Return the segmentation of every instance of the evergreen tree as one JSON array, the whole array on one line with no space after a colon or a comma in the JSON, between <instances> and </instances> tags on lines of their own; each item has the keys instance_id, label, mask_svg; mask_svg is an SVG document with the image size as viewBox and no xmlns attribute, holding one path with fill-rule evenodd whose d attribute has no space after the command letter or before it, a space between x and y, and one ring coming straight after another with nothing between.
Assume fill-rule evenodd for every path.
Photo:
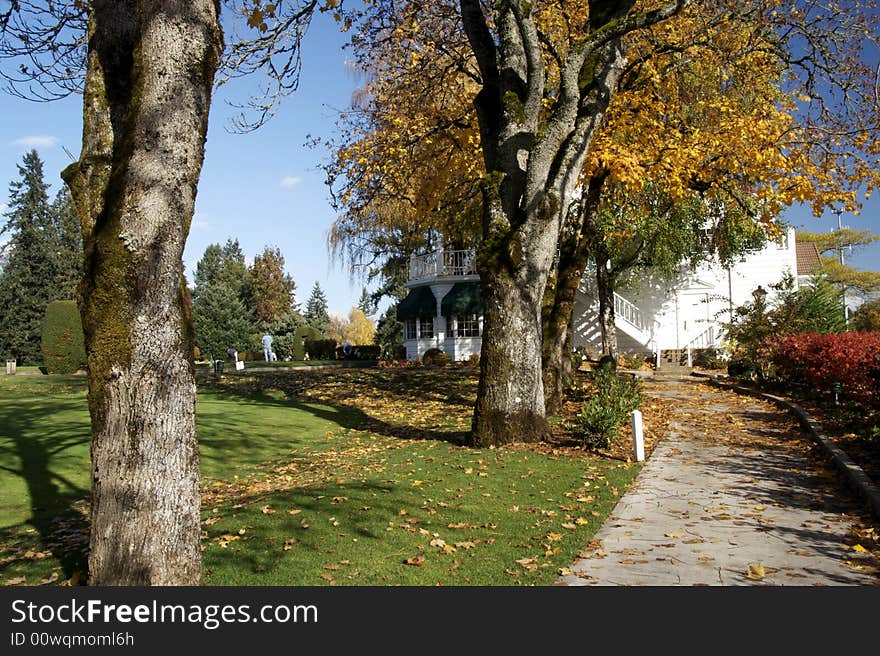
<instances>
[{"instance_id":1,"label":"evergreen tree","mask_svg":"<svg viewBox=\"0 0 880 656\"><path fill-rule=\"evenodd\" d=\"M328 306L325 294L317 281L316 281L309 298L307 304L305 316L307 324L319 331L322 335L326 334L329 326L330 318L328 312Z\"/></svg>"},{"instance_id":2,"label":"evergreen tree","mask_svg":"<svg viewBox=\"0 0 880 656\"><path fill-rule=\"evenodd\" d=\"M33 364L41 362L41 326L48 303L61 297L56 287L58 272L57 236L48 200L48 185L44 182L43 164L36 151L32 150L23 157L23 164L18 166L20 179L10 183L9 208L5 215L7 220L0 235L9 235L8 258L0 280L0 350L6 358L17 357L21 363Z\"/></svg>"},{"instance_id":3,"label":"evergreen tree","mask_svg":"<svg viewBox=\"0 0 880 656\"><path fill-rule=\"evenodd\" d=\"M218 244L209 245L196 266L192 305L196 344L204 355L211 353L214 358L224 357L227 349L234 348L240 351L248 350L249 336L256 331L253 309L249 305L251 298L250 274L246 265L244 255L237 240L229 239L223 247Z\"/></svg>"},{"instance_id":4,"label":"evergreen tree","mask_svg":"<svg viewBox=\"0 0 880 656\"><path fill-rule=\"evenodd\" d=\"M248 320L244 305L231 287L220 284L213 284L207 288L193 304L193 321L196 338L196 344L205 357L210 353L215 358L225 358L227 349L232 348L241 351L247 350L253 325Z\"/></svg>"},{"instance_id":5,"label":"evergreen tree","mask_svg":"<svg viewBox=\"0 0 880 656\"><path fill-rule=\"evenodd\" d=\"M377 312L378 306L377 300L372 295L367 292L366 287L363 287L361 296L358 302L357 307L368 317L373 315Z\"/></svg>"},{"instance_id":6,"label":"evergreen tree","mask_svg":"<svg viewBox=\"0 0 880 656\"><path fill-rule=\"evenodd\" d=\"M50 210L57 238L57 286L58 298L66 300L77 300L77 289L83 274L83 265L84 259L81 228L71 196L66 185L57 193Z\"/></svg>"},{"instance_id":7,"label":"evergreen tree","mask_svg":"<svg viewBox=\"0 0 880 656\"><path fill-rule=\"evenodd\" d=\"M390 306L379 319L376 326L376 330L374 338L374 343L380 347L380 358L387 360L391 360L402 359L405 355L403 340L402 324L397 318L397 304Z\"/></svg>"},{"instance_id":8,"label":"evergreen tree","mask_svg":"<svg viewBox=\"0 0 880 656\"><path fill-rule=\"evenodd\" d=\"M219 284L235 291L247 308L250 304L251 296L250 272L245 263L245 257L238 240L229 238L223 246L212 244L207 247L202 257L197 264L194 282L193 297L195 301L210 285Z\"/></svg>"}]
</instances>

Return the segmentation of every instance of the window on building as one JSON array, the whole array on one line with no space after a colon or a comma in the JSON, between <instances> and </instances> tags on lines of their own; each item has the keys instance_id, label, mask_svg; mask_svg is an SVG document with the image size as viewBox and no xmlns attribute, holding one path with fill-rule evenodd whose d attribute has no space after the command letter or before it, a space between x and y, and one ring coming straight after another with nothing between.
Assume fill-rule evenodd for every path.
<instances>
[{"instance_id":1,"label":"window on building","mask_svg":"<svg viewBox=\"0 0 880 656\"><path fill-rule=\"evenodd\" d=\"M416 328L416 319L409 319L404 322L404 338L408 340L416 339L417 335Z\"/></svg>"},{"instance_id":2,"label":"window on building","mask_svg":"<svg viewBox=\"0 0 880 656\"><path fill-rule=\"evenodd\" d=\"M454 324L454 337L480 337L480 324L479 315L461 315L453 318Z\"/></svg>"},{"instance_id":3,"label":"window on building","mask_svg":"<svg viewBox=\"0 0 880 656\"><path fill-rule=\"evenodd\" d=\"M421 318L419 321L419 334L420 338L432 338L434 335L433 322L433 318Z\"/></svg>"}]
</instances>

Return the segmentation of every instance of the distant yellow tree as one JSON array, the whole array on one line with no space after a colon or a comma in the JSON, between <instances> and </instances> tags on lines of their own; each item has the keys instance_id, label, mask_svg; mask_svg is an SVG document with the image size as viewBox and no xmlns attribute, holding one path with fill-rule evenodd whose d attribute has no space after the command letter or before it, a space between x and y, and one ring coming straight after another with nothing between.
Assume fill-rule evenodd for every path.
<instances>
[{"instance_id":1,"label":"distant yellow tree","mask_svg":"<svg viewBox=\"0 0 880 656\"><path fill-rule=\"evenodd\" d=\"M349 313L347 329L346 333L347 341L353 345L369 345L373 344L376 330L375 323L359 308L353 307Z\"/></svg>"},{"instance_id":2,"label":"distant yellow tree","mask_svg":"<svg viewBox=\"0 0 880 656\"><path fill-rule=\"evenodd\" d=\"M335 314L331 314L327 334L329 339L334 339L339 344L348 343L352 345L373 345L376 329L375 324L360 308L352 307L347 318Z\"/></svg>"},{"instance_id":3,"label":"distant yellow tree","mask_svg":"<svg viewBox=\"0 0 880 656\"><path fill-rule=\"evenodd\" d=\"M340 345L346 341L346 333L348 329L348 320L344 317L331 313L326 333L328 338L334 340Z\"/></svg>"}]
</instances>

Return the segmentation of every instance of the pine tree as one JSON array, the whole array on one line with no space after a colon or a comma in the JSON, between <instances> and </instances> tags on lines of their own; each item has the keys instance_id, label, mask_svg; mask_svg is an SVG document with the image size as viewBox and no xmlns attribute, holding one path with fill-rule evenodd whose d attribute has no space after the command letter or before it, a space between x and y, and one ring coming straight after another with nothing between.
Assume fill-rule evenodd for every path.
<instances>
[{"instance_id":1,"label":"pine tree","mask_svg":"<svg viewBox=\"0 0 880 656\"><path fill-rule=\"evenodd\" d=\"M232 348L241 351L246 351L253 325L248 321L244 306L232 288L219 284L213 284L193 303L193 321L196 338L196 344L206 357L209 353L214 358L225 358L227 349Z\"/></svg>"},{"instance_id":2,"label":"pine tree","mask_svg":"<svg viewBox=\"0 0 880 656\"><path fill-rule=\"evenodd\" d=\"M83 274L83 266L84 258L81 228L69 190L65 185L57 194L50 208L57 238L57 290L60 299L69 300L77 300L77 289Z\"/></svg>"},{"instance_id":3,"label":"pine tree","mask_svg":"<svg viewBox=\"0 0 880 656\"><path fill-rule=\"evenodd\" d=\"M325 294L317 281L316 281L309 298L307 304L305 316L307 324L319 331L322 335L326 334L329 326L330 318L328 312L328 306Z\"/></svg>"},{"instance_id":4,"label":"pine tree","mask_svg":"<svg viewBox=\"0 0 880 656\"><path fill-rule=\"evenodd\" d=\"M232 348L242 351L247 350L249 335L256 332L253 308L249 306L252 296L249 270L245 264L244 254L237 240L229 239L223 247L218 244L209 245L196 266L192 305L196 344L204 355L211 353L214 358L223 357L227 349Z\"/></svg>"},{"instance_id":5,"label":"pine tree","mask_svg":"<svg viewBox=\"0 0 880 656\"><path fill-rule=\"evenodd\" d=\"M374 296L368 293L365 286L363 287L361 296L358 302L357 306L368 318L377 312L378 304Z\"/></svg>"},{"instance_id":6,"label":"pine tree","mask_svg":"<svg viewBox=\"0 0 880 656\"><path fill-rule=\"evenodd\" d=\"M41 362L41 327L48 302L61 298L56 286L58 275L57 236L48 200L48 185L44 182L43 164L36 151L32 150L23 157L23 164L18 166L20 179L10 183L9 210L5 215L7 221L0 234L9 235L8 259L0 277L0 350L6 358L16 357L22 363L32 364Z\"/></svg>"}]
</instances>

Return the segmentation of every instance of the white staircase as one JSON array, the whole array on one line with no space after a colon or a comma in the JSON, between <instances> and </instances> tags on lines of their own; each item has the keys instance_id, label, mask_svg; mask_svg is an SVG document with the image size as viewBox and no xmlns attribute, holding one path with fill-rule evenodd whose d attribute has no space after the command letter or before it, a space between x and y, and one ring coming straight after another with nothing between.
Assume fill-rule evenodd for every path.
<instances>
[{"instance_id":1,"label":"white staircase","mask_svg":"<svg viewBox=\"0 0 880 656\"><path fill-rule=\"evenodd\" d=\"M637 306L618 294L614 292L614 307L615 325L617 329L618 347L621 352L643 353L650 352L656 355L656 346L655 333L657 325L656 321L649 322ZM579 301L576 306L582 308L582 312L574 317L574 347L583 346L597 350L601 349L601 336L598 301L596 295L580 287L577 292Z\"/></svg>"}]
</instances>

